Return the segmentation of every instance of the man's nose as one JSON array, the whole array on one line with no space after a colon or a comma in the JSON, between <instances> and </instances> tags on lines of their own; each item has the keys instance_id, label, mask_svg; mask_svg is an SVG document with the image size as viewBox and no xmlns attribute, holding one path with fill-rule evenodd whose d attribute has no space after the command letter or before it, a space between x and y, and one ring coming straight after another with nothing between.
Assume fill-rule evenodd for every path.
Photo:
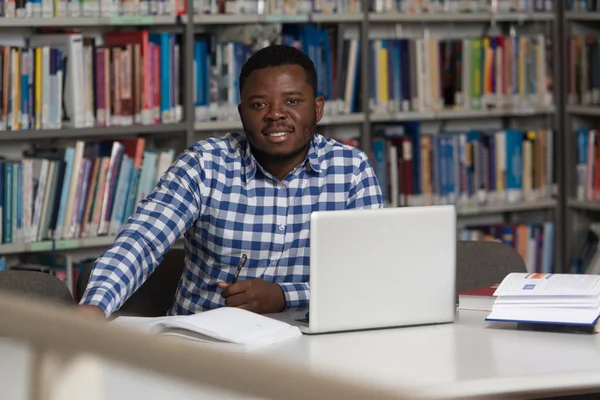
<instances>
[{"instance_id":1,"label":"man's nose","mask_svg":"<svg viewBox=\"0 0 600 400\"><path fill-rule=\"evenodd\" d=\"M281 120L286 118L286 115L282 108L279 104L271 104L268 111L266 115L266 118L273 121Z\"/></svg>"}]
</instances>

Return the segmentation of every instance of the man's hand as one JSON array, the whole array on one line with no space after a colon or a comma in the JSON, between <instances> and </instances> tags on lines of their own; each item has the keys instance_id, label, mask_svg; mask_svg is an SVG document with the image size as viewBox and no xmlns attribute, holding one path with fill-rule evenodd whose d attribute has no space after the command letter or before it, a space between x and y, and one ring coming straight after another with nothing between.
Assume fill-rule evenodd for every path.
<instances>
[{"instance_id":1,"label":"man's hand","mask_svg":"<svg viewBox=\"0 0 600 400\"><path fill-rule=\"evenodd\" d=\"M237 307L261 314L281 312L285 307L285 297L279 285L274 283L269 283L261 279L252 279L248 280L239 281L233 284L220 282L218 285L222 290L222 295L225 299L225 304L230 307Z\"/></svg>"},{"instance_id":2,"label":"man's hand","mask_svg":"<svg viewBox=\"0 0 600 400\"><path fill-rule=\"evenodd\" d=\"M99 307L90 305L79 305L77 308L79 312L89 315L93 317L105 319L105 315L104 313Z\"/></svg>"}]
</instances>

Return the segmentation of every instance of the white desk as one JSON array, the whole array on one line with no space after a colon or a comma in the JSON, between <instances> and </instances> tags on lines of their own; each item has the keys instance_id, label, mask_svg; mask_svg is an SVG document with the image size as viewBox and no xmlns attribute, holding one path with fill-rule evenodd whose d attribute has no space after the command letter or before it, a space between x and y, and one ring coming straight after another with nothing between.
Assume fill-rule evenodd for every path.
<instances>
[{"instance_id":1,"label":"white desk","mask_svg":"<svg viewBox=\"0 0 600 400\"><path fill-rule=\"evenodd\" d=\"M374 385L392 388L414 386L415 390L433 398L481 396L523 395L534 397L568 394L576 390L587 392L600 392L600 335L551 333L516 330L515 325L502 326L490 325L484 321L487 312L459 311L453 324L307 336L262 350L260 355L286 363L298 363L312 370Z\"/></svg>"},{"instance_id":2,"label":"white desk","mask_svg":"<svg viewBox=\"0 0 600 400\"><path fill-rule=\"evenodd\" d=\"M299 364L313 371L332 375L368 386L374 386L405 390L408 386L413 388L416 394L430 398L458 399L481 398L511 398L515 395L525 398L532 398L581 392L600 392L600 335L545 333L516 330L512 327L485 327L485 312L461 311L453 324L305 336L248 354L249 357L265 357L278 362ZM102 376L102 388L111 400L131 398L132 393L141 394L148 399L162 399L166 393L173 399L202 398L236 400L248 398L221 391L195 387L112 363L107 363ZM27 397L29 359L26 350L3 339L0 344L0 398L11 392L10 399L23 400ZM292 319L305 313L289 313L283 319Z\"/></svg>"}]
</instances>

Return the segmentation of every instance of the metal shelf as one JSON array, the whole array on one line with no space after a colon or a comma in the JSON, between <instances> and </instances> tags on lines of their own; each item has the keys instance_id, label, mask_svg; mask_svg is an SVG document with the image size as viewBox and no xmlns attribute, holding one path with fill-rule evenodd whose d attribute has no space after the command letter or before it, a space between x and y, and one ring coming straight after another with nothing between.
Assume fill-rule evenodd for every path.
<instances>
[{"instance_id":1,"label":"metal shelf","mask_svg":"<svg viewBox=\"0 0 600 400\"><path fill-rule=\"evenodd\" d=\"M540 115L550 114L555 111L554 107L529 107L521 109L501 109L479 110L444 110L436 112L432 111L418 112L380 113L382 112L371 113L370 120L374 122L413 121L420 120L438 120L461 119L512 117Z\"/></svg>"},{"instance_id":2,"label":"metal shelf","mask_svg":"<svg viewBox=\"0 0 600 400\"><path fill-rule=\"evenodd\" d=\"M575 106L568 106L566 107L567 113L574 115L591 116L600 116L600 106L581 106L577 105Z\"/></svg>"},{"instance_id":3,"label":"metal shelf","mask_svg":"<svg viewBox=\"0 0 600 400\"><path fill-rule=\"evenodd\" d=\"M135 125L127 126L96 127L86 128L69 128L59 129L37 130L7 131L0 131L0 141L30 140L39 139L83 138L99 137L132 136L142 134L156 134L180 132L184 133L187 128L186 123L176 123L172 124Z\"/></svg>"},{"instance_id":4,"label":"metal shelf","mask_svg":"<svg viewBox=\"0 0 600 400\"><path fill-rule=\"evenodd\" d=\"M100 237L86 238L66 240L46 241L27 243L5 244L0 244L0 255L15 254L42 252L48 252L53 250L53 249L58 251L103 247L107 247L114 241L115 237L113 236L102 236Z\"/></svg>"},{"instance_id":5,"label":"metal shelf","mask_svg":"<svg viewBox=\"0 0 600 400\"><path fill-rule=\"evenodd\" d=\"M199 132L223 131L240 130L242 129L241 122L237 121L215 121L211 122L198 122L194 124L194 131ZM365 119L365 115L362 113L353 113L355 114L328 116L324 116L318 124L320 126L342 125L362 123Z\"/></svg>"},{"instance_id":6,"label":"metal shelf","mask_svg":"<svg viewBox=\"0 0 600 400\"><path fill-rule=\"evenodd\" d=\"M196 122L194 125L194 130L198 132L225 131L241 130L242 126L241 122L237 121L212 121L208 122Z\"/></svg>"},{"instance_id":7,"label":"metal shelf","mask_svg":"<svg viewBox=\"0 0 600 400\"><path fill-rule=\"evenodd\" d=\"M317 23L331 23L354 22L361 22L364 18L364 14L362 13L312 13L310 19L311 21Z\"/></svg>"},{"instance_id":8,"label":"metal shelf","mask_svg":"<svg viewBox=\"0 0 600 400\"><path fill-rule=\"evenodd\" d=\"M473 216L487 214L491 214L513 212L522 212L556 208L558 202L554 199L543 199L538 201L524 202L511 204L509 203L491 204L478 206L472 206L458 207L456 208L458 216Z\"/></svg>"},{"instance_id":9,"label":"metal shelf","mask_svg":"<svg viewBox=\"0 0 600 400\"><path fill-rule=\"evenodd\" d=\"M0 28L11 28L64 27L112 26L125 26L148 25L175 25L179 22L177 16L123 16L121 17L82 17L76 18L62 17L40 18L0 18Z\"/></svg>"},{"instance_id":10,"label":"metal shelf","mask_svg":"<svg viewBox=\"0 0 600 400\"><path fill-rule=\"evenodd\" d=\"M571 208L578 210L600 211L600 201L590 201L573 199L569 199L568 202L568 206Z\"/></svg>"},{"instance_id":11,"label":"metal shelf","mask_svg":"<svg viewBox=\"0 0 600 400\"><path fill-rule=\"evenodd\" d=\"M565 12L565 16L566 20L575 21L600 21L600 12Z\"/></svg>"},{"instance_id":12,"label":"metal shelf","mask_svg":"<svg viewBox=\"0 0 600 400\"><path fill-rule=\"evenodd\" d=\"M64 252L86 249L107 248L114 242L116 236L101 236L99 237L94 237L74 239L60 240L53 241L49 240L39 242L27 243L4 244L0 244L0 256L12 254L20 254L55 251ZM182 249L185 241L181 238L171 246L171 248Z\"/></svg>"},{"instance_id":13,"label":"metal shelf","mask_svg":"<svg viewBox=\"0 0 600 400\"><path fill-rule=\"evenodd\" d=\"M365 18L363 13L314 13L310 14L280 14L258 15L215 14L194 15L194 24L203 25L231 25L260 23L306 23L310 22L321 23L333 23L360 22Z\"/></svg>"},{"instance_id":14,"label":"metal shelf","mask_svg":"<svg viewBox=\"0 0 600 400\"><path fill-rule=\"evenodd\" d=\"M538 21L550 21L554 20L554 14L550 13L493 13L489 12L473 13L419 13L415 14L401 13L377 13L371 12L368 17L371 22L398 22L431 23L476 22L484 22L499 21L503 22Z\"/></svg>"},{"instance_id":15,"label":"metal shelf","mask_svg":"<svg viewBox=\"0 0 600 400\"><path fill-rule=\"evenodd\" d=\"M205 25L213 25L217 24L222 25L230 25L243 24L260 23L264 18L260 15L240 15L218 14L215 15L211 14L205 15L194 15L194 24Z\"/></svg>"},{"instance_id":16,"label":"metal shelf","mask_svg":"<svg viewBox=\"0 0 600 400\"><path fill-rule=\"evenodd\" d=\"M352 113L354 114L326 116L323 116L321 120L318 124L320 126L342 125L349 124L355 124L362 123L365 119L365 115L362 113Z\"/></svg>"}]
</instances>

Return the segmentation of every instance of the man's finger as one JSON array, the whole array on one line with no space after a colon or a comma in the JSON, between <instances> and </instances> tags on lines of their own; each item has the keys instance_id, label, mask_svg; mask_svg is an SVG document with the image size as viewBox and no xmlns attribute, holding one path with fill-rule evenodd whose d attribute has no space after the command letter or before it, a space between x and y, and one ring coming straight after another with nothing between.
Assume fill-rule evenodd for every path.
<instances>
[{"instance_id":1,"label":"man's finger","mask_svg":"<svg viewBox=\"0 0 600 400\"><path fill-rule=\"evenodd\" d=\"M217 286L221 289L223 289L227 288L230 284L225 282L218 282Z\"/></svg>"},{"instance_id":2,"label":"man's finger","mask_svg":"<svg viewBox=\"0 0 600 400\"><path fill-rule=\"evenodd\" d=\"M248 281L242 281L232 284L227 284L227 285L222 291L222 296L227 298L228 297L236 295L242 293L246 291L248 287Z\"/></svg>"},{"instance_id":3,"label":"man's finger","mask_svg":"<svg viewBox=\"0 0 600 400\"><path fill-rule=\"evenodd\" d=\"M230 296L225 299L225 304L230 307L237 307L245 305L248 301L248 297L246 293L244 292L242 293Z\"/></svg>"}]
</instances>

